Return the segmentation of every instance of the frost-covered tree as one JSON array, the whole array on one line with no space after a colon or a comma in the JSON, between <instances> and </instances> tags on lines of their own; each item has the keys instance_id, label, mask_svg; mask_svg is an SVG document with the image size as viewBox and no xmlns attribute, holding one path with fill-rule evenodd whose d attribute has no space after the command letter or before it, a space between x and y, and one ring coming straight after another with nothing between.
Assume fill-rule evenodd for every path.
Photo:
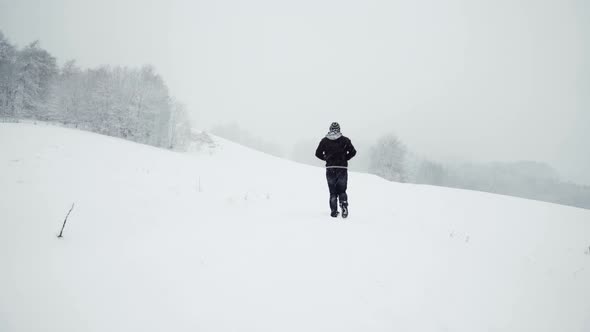
<instances>
[{"instance_id":1,"label":"frost-covered tree","mask_svg":"<svg viewBox=\"0 0 590 332\"><path fill-rule=\"evenodd\" d=\"M58 121L64 124L73 124L78 125L82 120L82 110L85 109L84 101L87 96L83 94L85 86L81 69L76 64L74 60L70 60L64 64L53 85L49 105L51 109L48 113L53 120Z\"/></svg>"},{"instance_id":2,"label":"frost-covered tree","mask_svg":"<svg viewBox=\"0 0 590 332\"><path fill-rule=\"evenodd\" d=\"M191 128L189 118L185 106L178 102L174 102L172 106L171 117L170 122L170 127L168 131L169 137L169 148L176 150L186 150L189 145L191 141Z\"/></svg>"},{"instance_id":3,"label":"frost-covered tree","mask_svg":"<svg viewBox=\"0 0 590 332\"><path fill-rule=\"evenodd\" d=\"M51 88L51 84L57 73L57 67L55 58L50 55L46 50L40 48L38 41L35 41L17 53L17 87L15 103L16 109L20 117L42 119L47 119L47 110L46 106Z\"/></svg>"},{"instance_id":4,"label":"frost-covered tree","mask_svg":"<svg viewBox=\"0 0 590 332\"><path fill-rule=\"evenodd\" d=\"M376 144L372 147L370 151L369 172L391 181L404 182L406 181L406 170L405 161L407 149L403 143L394 135L388 135L379 139Z\"/></svg>"},{"instance_id":5,"label":"frost-covered tree","mask_svg":"<svg viewBox=\"0 0 590 332\"><path fill-rule=\"evenodd\" d=\"M139 88L137 91L137 104L138 111L142 116L142 121L143 127L141 129L144 134L147 143L158 146L164 146L167 144L171 105L171 101L167 87L164 83L160 75L156 74L154 68L150 66L146 66L141 68L139 72L140 82Z\"/></svg>"},{"instance_id":6,"label":"frost-covered tree","mask_svg":"<svg viewBox=\"0 0 590 332\"><path fill-rule=\"evenodd\" d=\"M14 117L16 113L16 103L15 105L17 87L16 80L17 67L16 66L16 59L17 51L14 45L13 46L0 30L0 117Z\"/></svg>"}]
</instances>

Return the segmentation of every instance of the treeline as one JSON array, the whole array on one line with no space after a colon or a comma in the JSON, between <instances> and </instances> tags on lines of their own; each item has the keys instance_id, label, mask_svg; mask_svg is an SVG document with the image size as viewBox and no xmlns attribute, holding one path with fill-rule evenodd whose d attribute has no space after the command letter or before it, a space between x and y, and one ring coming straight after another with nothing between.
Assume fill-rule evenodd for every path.
<instances>
[{"instance_id":1,"label":"treeline","mask_svg":"<svg viewBox=\"0 0 590 332\"><path fill-rule=\"evenodd\" d=\"M133 68L104 66L92 69L81 69L72 61L67 62L61 67L57 65L56 59L36 42L19 49L14 45L0 32L0 118L20 120L25 119L58 122L65 125L155 146L169 148L180 148L187 143L190 136L190 123L184 107L172 99L164 81L150 65L137 69Z\"/></svg>"},{"instance_id":2,"label":"treeline","mask_svg":"<svg viewBox=\"0 0 590 332\"><path fill-rule=\"evenodd\" d=\"M434 185L482 191L550 202L584 208L590 208L590 187L562 181L557 172L550 166L543 163L531 161L525 161L506 163L475 163L445 164L418 157L409 151L407 147L394 135L387 135L378 140L369 151L368 172L392 181Z\"/></svg>"}]
</instances>

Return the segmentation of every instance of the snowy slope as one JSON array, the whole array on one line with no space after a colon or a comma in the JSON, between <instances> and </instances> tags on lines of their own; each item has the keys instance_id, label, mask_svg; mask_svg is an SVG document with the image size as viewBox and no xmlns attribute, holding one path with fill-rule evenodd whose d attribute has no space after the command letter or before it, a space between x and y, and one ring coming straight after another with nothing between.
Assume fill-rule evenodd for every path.
<instances>
[{"instance_id":1,"label":"snowy slope","mask_svg":"<svg viewBox=\"0 0 590 332\"><path fill-rule=\"evenodd\" d=\"M351 217L346 221L329 218L324 170L279 159L218 139L219 148L213 153L182 154L71 129L18 124L0 124L0 331L468 331L590 331L590 211L491 194L418 185L391 183L370 175L351 173L349 187ZM61 240L56 237L66 212L76 202Z\"/></svg>"}]
</instances>

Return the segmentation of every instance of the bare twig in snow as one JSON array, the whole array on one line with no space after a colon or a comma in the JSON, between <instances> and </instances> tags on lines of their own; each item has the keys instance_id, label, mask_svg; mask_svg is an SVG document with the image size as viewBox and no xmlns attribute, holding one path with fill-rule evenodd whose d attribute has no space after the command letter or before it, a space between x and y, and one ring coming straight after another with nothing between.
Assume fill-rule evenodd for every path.
<instances>
[{"instance_id":1,"label":"bare twig in snow","mask_svg":"<svg viewBox=\"0 0 590 332\"><path fill-rule=\"evenodd\" d=\"M62 228L58 236L58 238L64 237L62 235L62 234L66 224L68 218L70 214L74 207L74 203L73 203L65 218L63 223Z\"/></svg>"}]
</instances>

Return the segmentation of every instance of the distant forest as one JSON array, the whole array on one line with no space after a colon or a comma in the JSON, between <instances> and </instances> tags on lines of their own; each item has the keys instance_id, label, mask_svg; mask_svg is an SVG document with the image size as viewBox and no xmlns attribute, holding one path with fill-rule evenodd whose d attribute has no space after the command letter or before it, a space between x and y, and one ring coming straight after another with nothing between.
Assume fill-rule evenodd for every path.
<instances>
[{"instance_id":1,"label":"distant forest","mask_svg":"<svg viewBox=\"0 0 590 332\"><path fill-rule=\"evenodd\" d=\"M59 123L65 125L155 146L176 149L185 145L190 136L190 123L184 107L172 98L164 81L151 66L135 68L103 66L91 69L80 69L74 61L69 61L60 67L53 56L35 41L20 49L11 43L0 30L0 121L38 120Z\"/></svg>"}]
</instances>

